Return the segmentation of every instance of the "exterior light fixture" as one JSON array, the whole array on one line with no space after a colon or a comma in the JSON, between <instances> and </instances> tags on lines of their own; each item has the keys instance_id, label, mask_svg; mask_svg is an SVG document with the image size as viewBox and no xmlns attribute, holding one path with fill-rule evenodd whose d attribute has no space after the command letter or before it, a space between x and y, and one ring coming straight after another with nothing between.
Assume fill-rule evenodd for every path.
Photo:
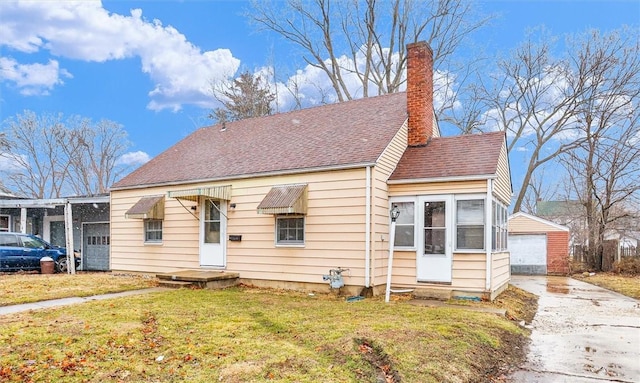
<instances>
[{"instance_id":1,"label":"exterior light fixture","mask_svg":"<svg viewBox=\"0 0 640 383\"><path fill-rule=\"evenodd\" d=\"M392 222L396 222L396 221L400 214L400 211L397 205L393 205L392 209L390 210L390 214Z\"/></svg>"}]
</instances>

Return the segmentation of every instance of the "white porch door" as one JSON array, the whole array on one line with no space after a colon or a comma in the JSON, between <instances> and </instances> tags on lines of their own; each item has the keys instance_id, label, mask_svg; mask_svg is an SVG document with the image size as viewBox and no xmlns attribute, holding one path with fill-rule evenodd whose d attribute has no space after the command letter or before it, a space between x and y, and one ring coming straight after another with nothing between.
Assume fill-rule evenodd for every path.
<instances>
[{"instance_id":1,"label":"white porch door","mask_svg":"<svg viewBox=\"0 0 640 383\"><path fill-rule=\"evenodd\" d=\"M420 226L419 242L417 258L417 281L424 282L452 283L452 243L453 201L451 196L429 196L419 198L419 215L422 219Z\"/></svg>"},{"instance_id":2,"label":"white porch door","mask_svg":"<svg viewBox=\"0 0 640 383\"><path fill-rule=\"evenodd\" d=\"M226 204L218 200L206 198L203 202L200 217L201 226L200 231L200 265L211 267L224 267L226 258L225 253L226 214Z\"/></svg>"}]
</instances>

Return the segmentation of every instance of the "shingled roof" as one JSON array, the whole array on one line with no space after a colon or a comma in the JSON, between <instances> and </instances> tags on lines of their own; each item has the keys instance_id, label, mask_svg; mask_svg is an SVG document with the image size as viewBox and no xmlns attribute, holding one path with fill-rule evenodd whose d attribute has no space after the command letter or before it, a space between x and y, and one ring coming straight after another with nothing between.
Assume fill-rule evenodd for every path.
<instances>
[{"instance_id":1,"label":"shingled roof","mask_svg":"<svg viewBox=\"0 0 640 383\"><path fill-rule=\"evenodd\" d=\"M406 93L402 92L284 113L266 117L248 119L199 129L113 185L112 189L119 189L157 185L240 178L254 176L374 164L383 151L407 119Z\"/></svg>"},{"instance_id":2,"label":"shingled roof","mask_svg":"<svg viewBox=\"0 0 640 383\"><path fill-rule=\"evenodd\" d=\"M424 146L408 147L404 153L395 170L390 177L389 181L397 181L421 179L433 179L455 177L488 176L496 174L501 149L504 144L505 136L504 132L493 132L489 133L446 137L434 137Z\"/></svg>"}]
</instances>

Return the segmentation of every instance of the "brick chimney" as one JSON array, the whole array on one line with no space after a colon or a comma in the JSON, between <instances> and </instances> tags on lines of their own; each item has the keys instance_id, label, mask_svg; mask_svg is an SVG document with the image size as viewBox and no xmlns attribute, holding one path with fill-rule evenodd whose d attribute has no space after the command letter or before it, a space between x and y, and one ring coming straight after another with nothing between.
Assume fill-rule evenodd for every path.
<instances>
[{"instance_id":1,"label":"brick chimney","mask_svg":"<svg viewBox=\"0 0 640 383\"><path fill-rule=\"evenodd\" d=\"M421 146L426 145L433 133L433 55L432 50L426 42L422 42L412 43L407 45L407 102L408 124L408 146Z\"/></svg>"}]
</instances>

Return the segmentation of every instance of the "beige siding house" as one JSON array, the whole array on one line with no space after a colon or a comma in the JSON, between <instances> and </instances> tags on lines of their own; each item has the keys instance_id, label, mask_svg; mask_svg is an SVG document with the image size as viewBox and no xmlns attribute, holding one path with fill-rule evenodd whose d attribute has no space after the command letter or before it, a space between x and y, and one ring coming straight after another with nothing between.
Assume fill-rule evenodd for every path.
<instances>
[{"instance_id":1,"label":"beige siding house","mask_svg":"<svg viewBox=\"0 0 640 383\"><path fill-rule=\"evenodd\" d=\"M408 91L201 128L112 186L111 195L111 270L156 273L184 270L216 270L238 273L241 281L256 285L320 291L331 289L323 277L340 268L346 292L357 294L365 288L377 294L385 291L390 234L395 240L392 285L421 292L494 298L509 282L509 255L506 249L506 209L511 197L511 181L504 133L441 137L433 113L431 50L424 42L408 45ZM390 232L390 211L396 205L401 211L395 234Z\"/></svg>"}]
</instances>

